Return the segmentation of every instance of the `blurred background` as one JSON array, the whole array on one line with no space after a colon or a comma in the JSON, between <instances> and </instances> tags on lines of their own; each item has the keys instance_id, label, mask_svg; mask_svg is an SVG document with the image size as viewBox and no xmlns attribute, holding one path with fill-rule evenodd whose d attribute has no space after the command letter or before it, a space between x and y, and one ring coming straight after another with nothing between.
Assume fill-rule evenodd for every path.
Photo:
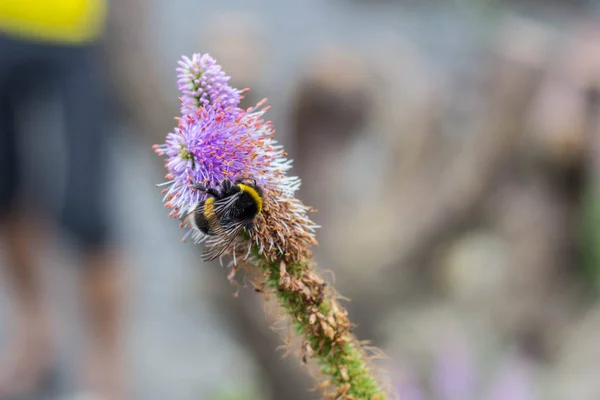
<instances>
[{"instance_id":1,"label":"blurred background","mask_svg":"<svg viewBox=\"0 0 600 400\"><path fill-rule=\"evenodd\" d=\"M382 363L401 400L600 400L600 48L600 3L595 1L507 0L308 0L202 1L116 0L109 3L108 25L96 64L106 94L108 159L103 165L108 184L102 201L128 278L122 303L123 375L132 392L126 399L299 400L320 398L298 357L281 358L280 337L270 329L260 294L230 286L224 268L200 262L200 247L179 242L184 233L163 207L157 183L164 181L163 161L150 149L173 128L178 109L175 66L180 55L207 51L221 63L236 87L251 87L245 107L267 96L273 108L268 114L304 183L298 197L318 210L318 267L345 297L358 338L370 340L391 358ZM55 365L58 373L51 390L28 399L55 399L76 389L85 333L81 323L87 319L78 278L81 273L71 240L59 233L35 248L59 343ZM64 205L68 139L60 140L61 123L56 100L40 98L25 112L28 135L21 146L30 196L36 199L40 182L46 189L45 204ZM0 355L10 351L10 279L0 280Z\"/></svg>"}]
</instances>

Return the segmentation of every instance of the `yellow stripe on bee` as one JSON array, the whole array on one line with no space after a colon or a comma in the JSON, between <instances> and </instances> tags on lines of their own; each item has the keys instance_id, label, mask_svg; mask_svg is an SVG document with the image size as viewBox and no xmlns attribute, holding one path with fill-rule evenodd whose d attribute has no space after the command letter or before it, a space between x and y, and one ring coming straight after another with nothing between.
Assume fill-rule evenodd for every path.
<instances>
[{"instance_id":1,"label":"yellow stripe on bee","mask_svg":"<svg viewBox=\"0 0 600 400\"><path fill-rule=\"evenodd\" d=\"M257 191L253 188L250 186L243 184L238 184L238 186L242 191L247 193L250 195L257 205L258 210L257 214L261 212L262 210L263 202L261 197Z\"/></svg>"},{"instance_id":2,"label":"yellow stripe on bee","mask_svg":"<svg viewBox=\"0 0 600 400\"><path fill-rule=\"evenodd\" d=\"M204 204L204 210L203 214L207 217L209 217L214 211L214 201L215 199L211 197L206 200Z\"/></svg>"}]
</instances>

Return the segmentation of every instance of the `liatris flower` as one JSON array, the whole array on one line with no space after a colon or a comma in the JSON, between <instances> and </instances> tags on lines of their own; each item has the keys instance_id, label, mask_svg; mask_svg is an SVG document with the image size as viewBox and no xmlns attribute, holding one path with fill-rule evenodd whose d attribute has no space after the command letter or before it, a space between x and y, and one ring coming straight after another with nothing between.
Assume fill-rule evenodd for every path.
<instances>
[{"instance_id":1,"label":"liatris flower","mask_svg":"<svg viewBox=\"0 0 600 400\"><path fill-rule=\"evenodd\" d=\"M181 114L188 114L193 113L201 106L205 106L209 104L220 104L225 107L237 107L240 101L242 91L236 90L232 88L227 84L230 79L212 57L207 54L202 55L198 54L194 54L191 59L184 56L179 63L178 87L182 94L181 101Z\"/></svg>"},{"instance_id":2,"label":"liatris flower","mask_svg":"<svg viewBox=\"0 0 600 400\"><path fill-rule=\"evenodd\" d=\"M381 389L369 366L369 360L360 344L351 333L347 313L336 300L336 295L315 271L312 259L311 247L317 244L315 237L316 226L307 215L312 210L293 196L300 185L299 178L286 176L291 164L282 148L273 138L275 132L270 122L263 120L265 100L248 110L242 110L238 106L242 91L230 87L227 83L229 79L210 56L196 54L191 58L184 57L178 69L182 108L178 126L168 135L164 144L155 146L155 151L166 158L165 206L170 209L173 217L182 218L194 204L206 200L207 195L198 188L198 183L207 187L216 187L225 179L249 178L255 180L262 190L262 211L256 216L252 228L244 230L228 247L224 254L230 257L230 280L234 278L238 267L244 267L252 273L247 275L260 292L276 297L302 339L302 360L315 359L323 376L322 387L327 397L338 399L359 399L382 400L387 398L386 392ZM205 241L204 245L211 247L212 237Z\"/></svg>"}]
</instances>

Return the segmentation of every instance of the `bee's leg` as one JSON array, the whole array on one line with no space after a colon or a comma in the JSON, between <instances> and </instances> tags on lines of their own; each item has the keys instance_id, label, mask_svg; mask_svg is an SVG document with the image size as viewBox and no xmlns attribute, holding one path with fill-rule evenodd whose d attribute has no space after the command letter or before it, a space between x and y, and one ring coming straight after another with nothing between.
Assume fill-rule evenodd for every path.
<instances>
[{"instance_id":1,"label":"bee's leg","mask_svg":"<svg viewBox=\"0 0 600 400\"><path fill-rule=\"evenodd\" d=\"M198 181L193 180L192 182L191 180L189 186L194 189L197 190L204 192L208 191L207 190L207 187L203 184L196 182Z\"/></svg>"},{"instance_id":2,"label":"bee's leg","mask_svg":"<svg viewBox=\"0 0 600 400\"><path fill-rule=\"evenodd\" d=\"M234 183L237 185L237 184L244 183L244 181L251 181L255 187L256 185L256 180L252 178L237 178Z\"/></svg>"},{"instance_id":3,"label":"bee's leg","mask_svg":"<svg viewBox=\"0 0 600 400\"><path fill-rule=\"evenodd\" d=\"M253 221L248 221L245 225L245 229L249 231L252 230L252 229L254 225Z\"/></svg>"},{"instance_id":4,"label":"bee's leg","mask_svg":"<svg viewBox=\"0 0 600 400\"><path fill-rule=\"evenodd\" d=\"M216 199L220 199L222 198L221 193L216 190L217 189L212 188L208 188L204 191L208 194L216 198Z\"/></svg>"},{"instance_id":5,"label":"bee's leg","mask_svg":"<svg viewBox=\"0 0 600 400\"><path fill-rule=\"evenodd\" d=\"M221 195L216 189L212 188L207 188L207 187L203 185L199 185L197 186L192 186L196 189L200 191L208 194L216 198L216 199L220 199L222 197Z\"/></svg>"},{"instance_id":6,"label":"bee's leg","mask_svg":"<svg viewBox=\"0 0 600 400\"><path fill-rule=\"evenodd\" d=\"M191 182L190 185L192 188L208 194L218 199L222 197L221 195L216 189L208 187L206 185L195 182Z\"/></svg>"}]
</instances>

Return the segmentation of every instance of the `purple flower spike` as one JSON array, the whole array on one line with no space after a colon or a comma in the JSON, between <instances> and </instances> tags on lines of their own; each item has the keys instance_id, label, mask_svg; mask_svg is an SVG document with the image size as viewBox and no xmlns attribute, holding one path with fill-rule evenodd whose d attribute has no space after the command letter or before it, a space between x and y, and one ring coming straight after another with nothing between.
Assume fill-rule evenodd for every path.
<instances>
[{"instance_id":1,"label":"purple flower spike","mask_svg":"<svg viewBox=\"0 0 600 400\"><path fill-rule=\"evenodd\" d=\"M293 196L300 186L300 178L286 175L292 164L282 147L274 138L275 131L270 121L264 120L266 98L246 111L238 107L242 92L227 85L229 79L210 55L194 54L191 58L183 57L179 64L179 87L182 93L182 115L176 128L167 135L165 143L153 146L156 153L165 157L165 165L167 182L162 183L165 206L170 210L170 216L180 219L182 226L188 225L198 242L206 239L199 230L195 231L184 218L199 202L205 200L208 195L197 188L197 183L213 188L218 186L226 179L251 178L262 188L264 208L254 221L253 228L249 233L252 241L239 244L240 240L231 243L228 253L232 255L236 248L246 247L245 257L254 244L261 255L268 254L271 259L281 254L293 255L298 260L310 252L310 247L315 244L314 231L317 227L306 214L311 210ZM210 248L213 244L206 242L205 247Z\"/></svg>"},{"instance_id":2,"label":"purple flower spike","mask_svg":"<svg viewBox=\"0 0 600 400\"><path fill-rule=\"evenodd\" d=\"M240 268L246 272L242 282L254 285L257 292L276 299L302 338L302 359L307 365L312 358L324 376L319 386L326 398L388 400L387 390L382 388L367 351L353 334L347 312L337 300L340 296L317 274L311 247L317 245L314 231L318 228L308 215L313 210L294 196L301 183L297 177L287 175L292 164L283 148L275 141L273 124L264 118L266 98L245 111L239 107L242 92L228 85L229 78L209 55L194 54L191 58L183 57L178 68L178 86L182 93L182 105L177 127L168 134L164 143L152 146L156 153L165 159L166 181L161 185L165 204L171 216L180 219L180 226L189 229L183 239L190 236L204 247L203 261L228 258L229 280L238 286L236 275ZM405 393L413 400L422 400L417 387L407 387Z\"/></svg>"},{"instance_id":3,"label":"purple flower spike","mask_svg":"<svg viewBox=\"0 0 600 400\"><path fill-rule=\"evenodd\" d=\"M199 106L207 106L208 104L219 105L224 109L230 107L237 107L241 99L242 91L231 87L228 83L230 79L212 57L208 54L202 54L194 53L191 59L185 56L179 61L179 66L176 70L178 74L177 84L182 94L181 101L181 112L183 115L196 113Z\"/></svg>"}]
</instances>

